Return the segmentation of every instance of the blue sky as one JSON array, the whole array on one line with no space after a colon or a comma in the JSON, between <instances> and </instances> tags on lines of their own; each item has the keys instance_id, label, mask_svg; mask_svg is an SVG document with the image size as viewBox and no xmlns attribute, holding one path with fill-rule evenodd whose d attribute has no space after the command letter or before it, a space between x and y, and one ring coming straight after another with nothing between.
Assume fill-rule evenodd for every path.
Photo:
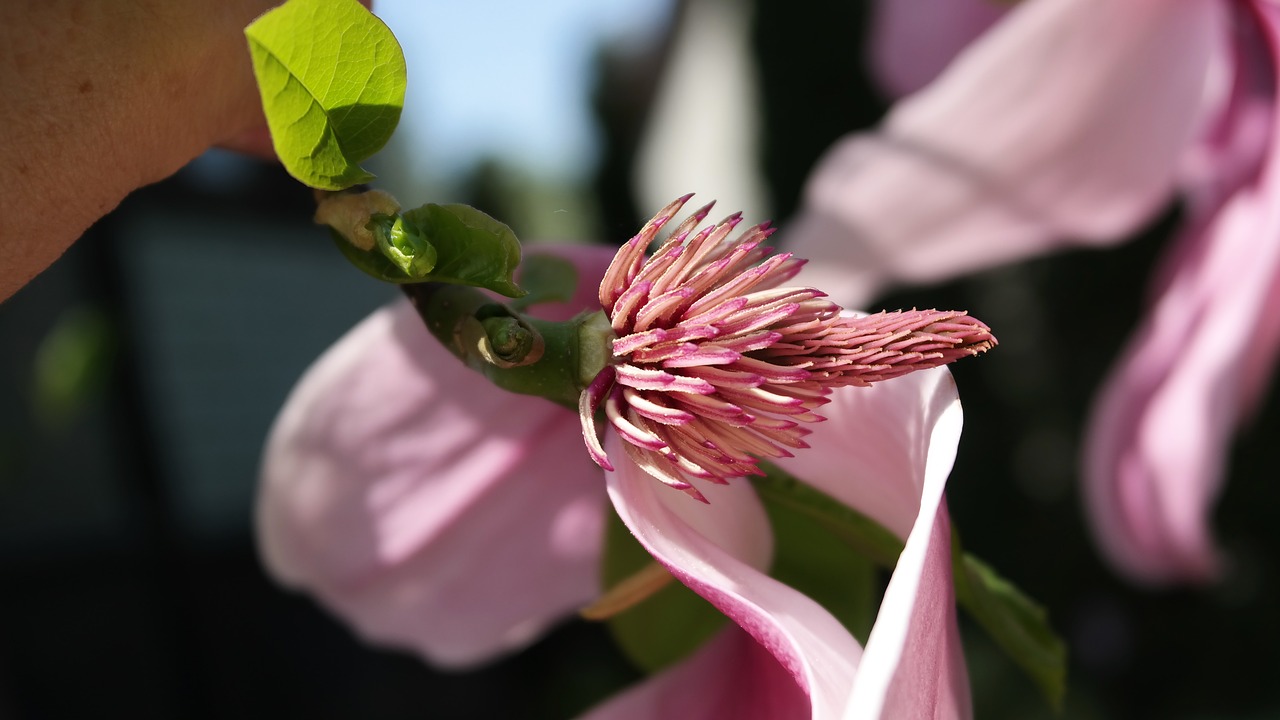
<instances>
[{"instance_id":1,"label":"blue sky","mask_svg":"<svg viewBox=\"0 0 1280 720\"><path fill-rule=\"evenodd\" d=\"M465 167L479 155L490 153L537 171L565 175L577 175L594 160L595 137L586 100L592 77L590 63L595 48L604 39L638 43L648 42L672 9L669 0L468 0L374 0L375 11L392 28L404 48L410 79L400 131L414 148L415 162L427 162L433 175L449 174Z\"/></svg>"}]
</instances>

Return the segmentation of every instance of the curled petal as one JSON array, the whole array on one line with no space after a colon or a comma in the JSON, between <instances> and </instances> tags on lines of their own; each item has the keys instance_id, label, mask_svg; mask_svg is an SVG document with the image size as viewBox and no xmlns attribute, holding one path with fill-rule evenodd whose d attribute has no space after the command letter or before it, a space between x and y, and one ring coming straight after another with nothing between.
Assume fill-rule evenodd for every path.
<instances>
[{"instance_id":1,"label":"curled petal","mask_svg":"<svg viewBox=\"0 0 1280 720\"><path fill-rule=\"evenodd\" d=\"M844 718L970 718L972 713L968 676L958 628L951 564L950 522L940 496L926 491L918 517L883 597Z\"/></svg>"},{"instance_id":2,"label":"curled petal","mask_svg":"<svg viewBox=\"0 0 1280 720\"><path fill-rule=\"evenodd\" d=\"M749 484L740 482L704 488L709 505L668 490L631 461L622 461L616 472L605 475L610 497L621 518L653 556L683 582L715 605L768 650L809 696L813 718L838 718L851 686L853 672L862 653L858 643L826 610L795 590L769 577L765 572L771 555L772 535L762 506ZM611 436L608 441L616 446L619 441Z\"/></svg>"},{"instance_id":3,"label":"curled petal","mask_svg":"<svg viewBox=\"0 0 1280 720\"><path fill-rule=\"evenodd\" d=\"M755 495L744 482L706 488L707 506L669 492L629 462L607 477L613 506L643 545L680 580L716 605L773 655L809 697L811 718L969 717L971 712L966 672L958 636L951 585L949 524L941 497L960 433L961 413L953 382L945 369L932 369L869 388L843 388L832 392L831 422L814 427L812 449L778 463L791 473L882 522L907 540L865 652L834 618L808 598L760 573L766 554L757 545L769 533Z\"/></svg>"},{"instance_id":4,"label":"curled petal","mask_svg":"<svg viewBox=\"0 0 1280 720\"><path fill-rule=\"evenodd\" d=\"M465 666L528 643L546 627L591 599L596 592L603 494L598 471L582 450L575 414L543 400L503 392L453 358L426 331L413 309L403 300L373 314L330 349L299 382L274 425L266 448L257 511L259 541L266 568L283 583L315 594L326 607L350 621L367 640L413 650L439 664ZM599 277L611 253L604 251L593 258L587 250L567 251L587 277ZM557 312L568 318L579 306L565 306Z\"/></svg>"},{"instance_id":5,"label":"curled petal","mask_svg":"<svg viewBox=\"0 0 1280 720\"><path fill-rule=\"evenodd\" d=\"M1241 61L1228 110L1220 118L1217 137L1209 137L1192 198L1193 225L1176 246L1156 284L1157 300L1097 399L1085 444L1085 489L1093 527L1106 555L1123 572L1148 583L1211 580L1220 562L1209 530L1209 515L1222 484L1228 444L1232 434L1264 392L1280 350L1280 244L1280 213L1273 198L1280 196L1280 126L1274 113L1257 102L1263 85L1246 77L1251 64ZM1273 59L1280 51L1280 10L1268 2L1254 6L1262 37L1241 39L1242 49L1257 39ZM1266 78L1273 98L1275 77ZM1258 155L1265 158L1260 171L1255 169Z\"/></svg>"},{"instance_id":6,"label":"curled petal","mask_svg":"<svg viewBox=\"0 0 1280 720\"><path fill-rule=\"evenodd\" d=\"M1212 0L1114 2L1110 0L1039 0L1021 3L970 47L933 83L898 104L878 132L850 137L830 151L808 183L804 209L787 232L788 248L811 260L800 281L821 288L846 305L859 305L890 281L930 282L1038 253L1072 242L1114 242L1168 200L1174 188L1181 153L1204 124L1213 81L1212 60L1227 40L1225 4Z\"/></svg>"},{"instance_id":7,"label":"curled petal","mask_svg":"<svg viewBox=\"0 0 1280 720\"><path fill-rule=\"evenodd\" d=\"M950 527L943 501L944 487L954 461L962 424L962 413L952 376L945 368L933 368L867 388L842 388L834 391L824 411L830 422L815 426L807 439L812 449L777 462L782 468L874 519L907 541L883 600L856 677L847 717L968 717L971 712L967 676L955 616L950 557Z\"/></svg>"},{"instance_id":8,"label":"curled petal","mask_svg":"<svg viewBox=\"0 0 1280 720\"><path fill-rule=\"evenodd\" d=\"M1165 288L1101 392L1090 423L1086 446L1086 491L1095 532L1111 561L1133 577L1152 583L1209 580L1217 572L1218 558L1208 525L1213 503L1221 489L1228 446L1233 433L1266 387L1280 343L1280 243L1258 240L1280 238L1280 212L1272 199L1280 188L1280 165L1273 153L1262 188L1238 192L1208 227L1187 237Z\"/></svg>"}]
</instances>

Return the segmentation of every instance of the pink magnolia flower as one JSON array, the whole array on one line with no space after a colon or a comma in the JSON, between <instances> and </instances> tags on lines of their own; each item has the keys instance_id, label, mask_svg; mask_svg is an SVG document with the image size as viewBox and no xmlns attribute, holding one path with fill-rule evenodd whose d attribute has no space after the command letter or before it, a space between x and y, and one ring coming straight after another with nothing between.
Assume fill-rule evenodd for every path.
<instances>
[{"instance_id":1,"label":"pink magnolia flower","mask_svg":"<svg viewBox=\"0 0 1280 720\"><path fill-rule=\"evenodd\" d=\"M801 593L767 576L773 538L762 506L749 482L724 478L752 470L754 463L707 454L677 468L678 477L654 471L656 458L687 449L673 433L662 434L666 452L644 433L656 431L642 410L671 422L663 428L701 427L713 434L733 425L707 421L733 412L677 404L673 388L626 385L627 377L657 378L660 372L687 377L688 364L613 369L588 396L604 403L613 428L591 454L615 467L603 473L583 450L580 416L544 400L505 393L454 359L426 331L411 306L401 301L379 311L351 331L311 368L290 397L268 440L257 519L264 561L281 582L313 593L370 641L412 649L438 665L468 666L523 645L597 596L602 515L607 501L657 561L737 623L685 661L592 711L591 718L706 718L969 717L971 710L956 624L950 564L950 529L942 494L959 439L961 412L953 381L945 368L926 369L873 387L801 387L795 397L826 399L823 422L804 438L810 449L775 461L794 475L875 519L906 541L865 649L826 610ZM950 334L971 338L978 324L951 316L930 331L933 349L909 332L894 331L876 340L887 359L920 365L958 344ZM787 294L792 314L807 314L813 337L857 327L853 321ZM561 247L554 251L575 261L585 278L601 278L611 252L601 248ZM725 376L707 397L724 401L726 388L777 389L789 379ZM640 363L637 313L620 313L615 302L612 318L632 332L619 336L629 363ZM572 304L546 307L548 317L564 319L595 302L583 281ZM756 317L770 313L747 286L729 295L752 298L718 318L732 324L746 305ZM840 378L842 364L892 374L892 368L857 353L858 361L826 360L832 378ZM830 346L784 324L797 356ZM700 325L676 321L695 315L656 312L667 335ZM727 283L753 273L729 244ZM708 253L686 258L696 279L699 265L717 263L718 250L691 242ZM653 266L641 261L626 287L641 287L653 279ZM770 399L764 409L753 408L773 438L770 414L791 404ZM766 293L783 258L757 274L755 292ZM715 351L705 342L675 348L683 359ZM667 487L698 484L704 504ZM721 340L761 330L722 327ZM725 238L736 218L703 235ZM693 282L701 299L716 291ZM743 252L758 262L757 243ZM768 344L781 353L781 336Z\"/></svg>"},{"instance_id":2,"label":"pink magnolia flower","mask_svg":"<svg viewBox=\"0 0 1280 720\"><path fill-rule=\"evenodd\" d=\"M1280 9L1267 0L1233 3L1216 0L1025 0L959 55L930 85L898 103L877 132L849 137L831 150L809 182L805 209L789 233L789 248L816 261L807 280L830 290L842 302L861 303L891 282L928 282L1069 245L1116 243L1182 190L1191 214L1187 227L1157 276L1151 309L1097 400L1086 439L1084 480L1093 526L1105 552L1120 569L1143 581L1204 580L1218 567L1207 518L1222 483L1227 443L1266 385L1280 342L1280 198L1274 125Z\"/></svg>"}]
</instances>

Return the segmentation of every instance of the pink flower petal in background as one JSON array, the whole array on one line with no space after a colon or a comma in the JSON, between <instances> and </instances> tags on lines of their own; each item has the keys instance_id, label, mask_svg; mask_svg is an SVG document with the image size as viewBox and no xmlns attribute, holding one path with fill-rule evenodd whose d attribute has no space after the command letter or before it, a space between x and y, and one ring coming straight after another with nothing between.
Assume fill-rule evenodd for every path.
<instances>
[{"instance_id":1,"label":"pink flower petal in background","mask_svg":"<svg viewBox=\"0 0 1280 720\"><path fill-rule=\"evenodd\" d=\"M1019 4L930 85L896 105L878 132L851 136L827 153L807 186L804 208L787 231L788 249L812 260L799 282L822 288L844 305L862 305L889 281L928 282L1025 257L1074 241L1089 243L1116 241L1168 200L1174 188L1180 153L1204 125L1207 101L1217 89L1210 61L1226 37L1224 8L1218 0L1033 0Z\"/></svg>"},{"instance_id":2,"label":"pink flower petal in background","mask_svg":"<svg viewBox=\"0 0 1280 720\"><path fill-rule=\"evenodd\" d=\"M823 412L831 419L808 438L813 448L784 463L788 471L902 531L907 541L865 653L843 627L823 607L766 575L768 526L758 500L746 481L704 488L709 504L703 505L660 485L626 458L607 479L615 510L644 546L680 580L715 604L776 658L808 696L811 718L967 717L971 714L965 667L960 649L951 588L949 526L941 501L960 431L960 408L949 373L940 369L919 372L868 388L838 388ZM877 434L877 427L905 425L905 432Z\"/></svg>"},{"instance_id":3,"label":"pink flower petal in background","mask_svg":"<svg viewBox=\"0 0 1280 720\"><path fill-rule=\"evenodd\" d=\"M530 642L549 626L598 594L598 562L604 491L599 472L582 450L577 414L538 398L505 393L449 355L427 331L409 304L401 300L366 319L319 359L293 391L268 440L258 505L259 538L266 567L285 584L306 591L351 622L367 640L412 649L439 665L468 665ZM556 253L576 260L583 275L577 300L570 306L548 306L547 316L562 320L594 301L595 283L614 253L606 248L561 248Z\"/></svg>"},{"instance_id":4,"label":"pink flower petal in background","mask_svg":"<svg viewBox=\"0 0 1280 720\"><path fill-rule=\"evenodd\" d=\"M1273 144L1260 178L1253 180L1226 154L1227 171L1237 175L1235 192L1209 188L1223 203L1180 241L1158 299L1098 399L1086 444L1087 496L1094 526L1112 561L1135 577L1150 582L1209 579L1218 571L1218 558L1210 536L1208 515L1223 483L1227 447L1236 428L1264 390L1280 350L1280 176L1280 150ZM1257 11L1273 49L1280 44L1280 9L1259 2ZM1273 116L1269 137L1280 137ZM1251 124L1254 113L1241 119Z\"/></svg>"},{"instance_id":5,"label":"pink flower petal in background","mask_svg":"<svg viewBox=\"0 0 1280 720\"><path fill-rule=\"evenodd\" d=\"M917 91L935 78L960 51L997 21L1010 6L995 0L879 0L874 3L868 38L871 70L882 89L895 98Z\"/></svg>"}]
</instances>

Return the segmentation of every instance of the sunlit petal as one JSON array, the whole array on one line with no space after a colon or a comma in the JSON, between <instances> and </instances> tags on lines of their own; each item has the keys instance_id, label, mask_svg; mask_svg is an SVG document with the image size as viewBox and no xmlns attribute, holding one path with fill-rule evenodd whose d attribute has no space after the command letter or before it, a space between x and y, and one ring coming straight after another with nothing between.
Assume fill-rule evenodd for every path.
<instances>
[{"instance_id":1,"label":"sunlit petal","mask_svg":"<svg viewBox=\"0 0 1280 720\"><path fill-rule=\"evenodd\" d=\"M809 182L804 209L786 233L787 248L812 260L800 280L825 290L844 304L861 305L889 282L931 282L1039 253L1073 242L1115 242L1167 202L1175 186L1181 152L1203 126L1214 79L1211 61L1227 38L1224 4L1213 0L1115 2L1111 0L1036 0L1019 4L930 85L896 105L878 132L852 136L830 150Z\"/></svg>"}]
</instances>

